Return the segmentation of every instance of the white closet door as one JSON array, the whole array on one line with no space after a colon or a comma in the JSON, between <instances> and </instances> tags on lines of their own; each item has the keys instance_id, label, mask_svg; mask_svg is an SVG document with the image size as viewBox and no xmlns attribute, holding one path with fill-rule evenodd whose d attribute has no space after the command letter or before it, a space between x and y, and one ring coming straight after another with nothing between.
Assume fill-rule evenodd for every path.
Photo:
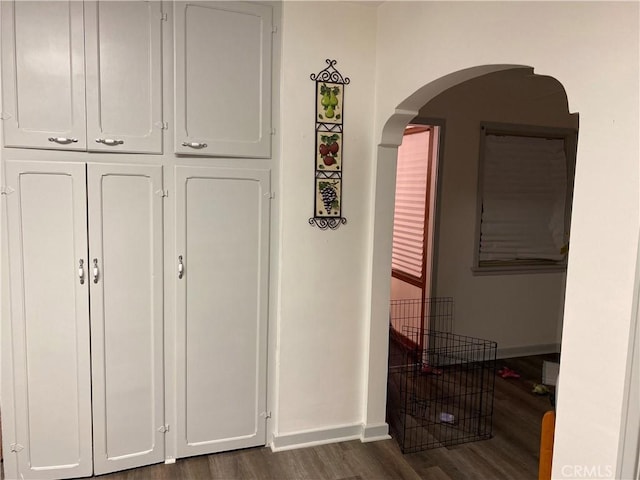
<instances>
[{"instance_id":1,"label":"white closet door","mask_svg":"<svg viewBox=\"0 0 640 480\"><path fill-rule=\"evenodd\" d=\"M85 96L83 3L78 1L2 1L2 68L4 128L4 146L15 147L84 150L86 146L85 137Z\"/></svg>"},{"instance_id":2,"label":"white closet door","mask_svg":"<svg viewBox=\"0 0 640 480\"><path fill-rule=\"evenodd\" d=\"M6 166L6 184L14 190L7 198L11 290L12 332L14 372L15 415L18 471L22 479L73 478L92 475L91 428L91 390L90 367L85 164L80 163L7 161ZM80 261L86 273L84 279L80 278Z\"/></svg>"},{"instance_id":3,"label":"white closet door","mask_svg":"<svg viewBox=\"0 0 640 480\"><path fill-rule=\"evenodd\" d=\"M189 2L175 2L175 37L176 153L242 157L271 157L271 68L272 10L270 6L249 2Z\"/></svg>"},{"instance_id":4,"label":"white closet door","mask_svg":"<svg viewBox=\"0 0 640 480\"><path fill-rule=\"evenodd\" d=\"M266 369L269 236L269 172L264 170L176 167L177 236L176 271L177 293L177 355L178 455L182 457L266 444Z\"/></svg>"},{"instance_id":5,"label":"white closet door","mask_svg":"<svg viewBox=\"0 0 640 480\"><path fill-rule=\"evenodd\" d=\"M160 1L114 1L85 2L87 92L87 127L88 147L89 151L111 151L153 153L162 153L162 88L161 81L162 71L161 32L162 14Z\"/></svg>"},{"instance_id":6,"label":"white closet door","mask_svg":"<svg viewBox=\"0 0 640 480\"><path fill-rule=\"evenodd\" d=\"M90 273L94 435L94 467L97 474L164 461L163 344L163 330L162 177L162 166L89 164L88 169L89 241Z\"/></svg>"}]
</instances>

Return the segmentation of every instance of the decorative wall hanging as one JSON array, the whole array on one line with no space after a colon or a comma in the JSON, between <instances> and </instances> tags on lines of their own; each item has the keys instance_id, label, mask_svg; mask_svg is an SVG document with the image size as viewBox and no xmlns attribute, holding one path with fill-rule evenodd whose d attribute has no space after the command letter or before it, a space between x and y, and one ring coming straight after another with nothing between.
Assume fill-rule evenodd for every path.
<instances>
[{"instance_id":1,"label":"decorative wall hanging","mask_svg":"<svg viewBox=\"0 0 640 480\"><path fill-rule=\"evenodd\" d=\"M342 215L343 124L344 88L350 81L349 77L343 77L335 67L336 60L326 59L328 67L316 74L311 74L310 77L315 83L315 146L314 160L315 166L314 193L314 216L309 219L309 223L323 229L334 229L348 221Z\"/></svg>"}]
</instances>

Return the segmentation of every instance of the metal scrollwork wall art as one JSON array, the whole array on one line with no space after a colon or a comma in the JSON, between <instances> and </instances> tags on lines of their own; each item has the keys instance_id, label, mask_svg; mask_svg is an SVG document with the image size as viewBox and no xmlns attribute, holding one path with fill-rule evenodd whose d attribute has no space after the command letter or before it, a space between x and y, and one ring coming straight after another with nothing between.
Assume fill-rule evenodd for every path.
<instances>
[{"instance_id":1,"label":"metal scrollwork wall art","mask_svg":"<svg viewBox=\"0 0 640 480\"><path fill-rule=\"evenodd\" d=\"M348 221L342 215L343 130L344 102L344 87L351 82L348 77L343 77L335 67L336 60L326 59L328 67L316 74L311 74L310 77L315 83L315 144L314 161L315 165L314 188L314 216L309 219L309 223L323 229L335 229Z\"/></svg>"}]
</instances>

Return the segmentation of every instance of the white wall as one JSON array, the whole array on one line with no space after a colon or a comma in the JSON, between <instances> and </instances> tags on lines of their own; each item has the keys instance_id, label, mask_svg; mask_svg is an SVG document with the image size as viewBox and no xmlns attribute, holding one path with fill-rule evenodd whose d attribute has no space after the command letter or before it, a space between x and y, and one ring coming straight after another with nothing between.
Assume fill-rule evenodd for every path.
<instances>
[{"instance_id":1,"label":"white wall","mask_svg":"<svg viewBox=\"0 0 640 480\"><path fill-rule=\"evenodd\" d=\"M327 429L360 424L362 419L365 320L363 294L366 272L366 246L368 213L370 209L369 186L373 141L376 8L352 3L303 2L283 2L281 106L282 172L279 199L281 207L281 261L279 266L281 278L279 301L278 364L276 423L276 446L305 441L301 432L320 428ZM338 60L336 67L352 81L345 89L344 127L343 214L349 221L334 231L323 231L309 225L308 220L313 214L315 84L308 76L325 68L327 58Z\"/></svg>"},{"instance_id":2,"label":"white wall","mask_svg":"<svg viewBox=\"0 0 640 480\"><path fill-rule=\"evenodd\" d=\"M464 83L440 94L420 110L420 117L445 119L446 123L442 165L440 170L441 190L439 203L440 223L438 243L436 292L435 296L452 296L455 302L454 332L461 334L490 339L498 342L499 355L516 355L553 350L560 341L558 326L562 319L565 283L565 273L549 273L501 275L474 275L471 270L476 247L476 218L480 128L480 122L498 122L525 125L565 128L577 128L578 117L568 113L566 95L560 83L549 77L531 75L528 69L490 74Z\"/></svg>"},{"instance_id":3,"label":"white wall","mask_svg":"<svg viewBox=\"0 0 640 480\"><path fill-rule=\"evenodd\" d=\"M383 128L396 108L414 110L439 91L436 83L404 101L422 87L446 75L478 65L515 64L534 66L537 73L552 75L566 87L570 110L580 112L580 131L563 335L563 353L554 458L553 478L572 478L578 466L598 467L603 474L616 463L631 310L638 227L639 184L638 167L638 3L586 2L386 2L378 8L377 90L375 139L381 139ZM382 317L372 311L370 368L368 372L368 403L377 405L369 417L381 418L379 396L384 397L383 380L374 371L380 364L374 359L384 351ZM370 252L382 256L388 241L383 228L387 224L388 208L385 198L391 188L386 180L390 167L378 164L373 199L381 211L375 214ZM370 300L373 305L382 304L384 267L374 261ZM392 163L392 147L379 148L380 157Z\"/></svg>"}]
</instances>

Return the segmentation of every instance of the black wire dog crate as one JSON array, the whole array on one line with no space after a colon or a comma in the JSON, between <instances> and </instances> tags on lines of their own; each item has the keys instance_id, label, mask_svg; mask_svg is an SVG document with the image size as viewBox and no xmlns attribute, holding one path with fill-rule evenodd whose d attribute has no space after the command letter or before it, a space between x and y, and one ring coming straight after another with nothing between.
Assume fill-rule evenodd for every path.
<instances>
[{"instance_id":1,"label":"black wire dog crate","mask_svg":"<svg viewBox=\"0 0 640 480\"><path fill-rule=\"evenodd\" d=\"M404 454L429 449L487 439L492 436L492 425L497 343L492 341L405 325L399 337L396 328L392 327L388 385L387 416L390 427ZM409 340L398 344L398 337Z\"/></svg>"},{"instance_id":2,"label":"black wire dog crate","mask_svg":"<svg viewBox=\"0 0 640 480\"><path fill-rule=\"evenodd\" d=\"M453 298L449 297L437 297L433 298L392 300L390 307L390 323L394 330L398 333L402 332L405 327L414 327L425 330L432 330L446 332L450 332L452 328L453 316Z\"/></svg>"}]
</instances>

